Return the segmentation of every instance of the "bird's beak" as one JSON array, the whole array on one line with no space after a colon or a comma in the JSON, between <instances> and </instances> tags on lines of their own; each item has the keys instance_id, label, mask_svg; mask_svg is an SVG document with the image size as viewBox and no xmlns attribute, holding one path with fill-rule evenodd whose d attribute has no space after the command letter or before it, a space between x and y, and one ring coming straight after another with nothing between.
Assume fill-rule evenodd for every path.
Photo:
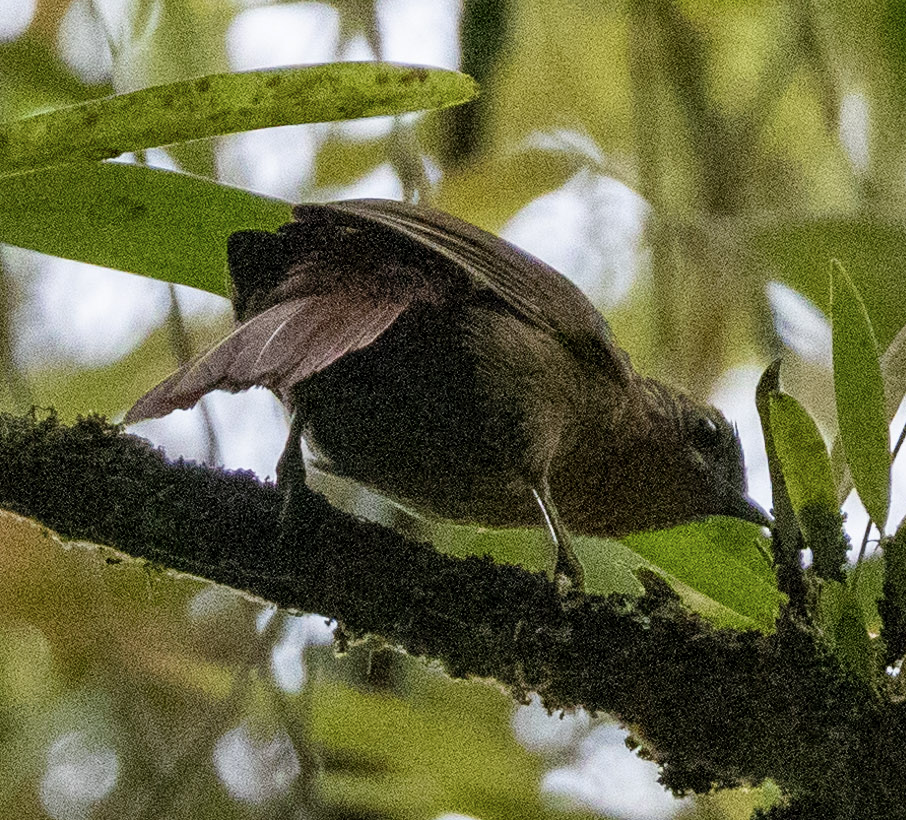
<instances>
[{"instance_id":1,"label":"bird's beak","mask_svg":"<svg viewBox=\"0 0 906 820\"><path fill-rule=\"evenodd\" d=\"M734 492L730 492L725 496L723 514L734 517L765 527L771 527L774 522L763 508L745 494Z\"/></svg>"}]
</instances>

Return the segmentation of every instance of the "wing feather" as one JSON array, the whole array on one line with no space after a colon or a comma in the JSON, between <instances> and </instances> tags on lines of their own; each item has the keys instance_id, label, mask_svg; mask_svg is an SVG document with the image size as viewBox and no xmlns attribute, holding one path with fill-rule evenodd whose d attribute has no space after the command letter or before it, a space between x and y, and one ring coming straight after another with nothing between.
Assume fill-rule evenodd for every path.
<instances>
[{"instance_id":1,"label":"wing feather","mask_svg":"<svg viewBox=\"0 0 906 820\"><path fill-rule=\"evenodd\" d=\"M256 386L269 387L285 401L292 386L328 366L348 353L366 347L391 326L410 303L410 299L380 299L353 292L340 292L295 298L278 303L237 327L228 337L177 371L142 397L126 414L125 423L163 416L174 410L190 408L206 393L218 389L237 392Z\"/></svg>"},{"instance_id":2,"label":"wing feather","mask_svg":"<svg viewBox=\"0 0 906 820\"><path fill-rule=\"evenodd\" d=\"M593 358L611 375L621 380L631 378L632 370L628 356L618 346L607 323L578 287L547 264L504 240L454 216L425 207L388 200L363 199L335 202L325 206L300 205L293 212L298 216L310 208L328 208L381 224L432 250L466 271L476 284L490 289L526 321L555 337L580 356Z\"/></svg>"},{"instance_id":3,"label":"wing feather","mask_svg":"<svg viewBox=\"0 0 906 820\"><path fill-rule=\"evenodd\" d=\"M440 301L454 297L463 284L494 293L507 310L553 337L579 357L596 362L609 377L626 382L634 376L628 357L616 344L607 323L579 289L548 265L501 239L451 215L423 207L387 200L352 200L322 205L301 205L294 208L295 221L274 234L244 231L234 236L230 270L253 272L239 316L254 312L251 295L267 307L239 325L233 333L143 396L126 415L126 422L163 416L175 409L191 407L208 391L219 389L237 392L255 385L269 387L286 401L291 387L353 351L367 346L390 327L414 300ZM289 265L288 276L281 281L283 267Z\"/></svg>"}]
</instances>

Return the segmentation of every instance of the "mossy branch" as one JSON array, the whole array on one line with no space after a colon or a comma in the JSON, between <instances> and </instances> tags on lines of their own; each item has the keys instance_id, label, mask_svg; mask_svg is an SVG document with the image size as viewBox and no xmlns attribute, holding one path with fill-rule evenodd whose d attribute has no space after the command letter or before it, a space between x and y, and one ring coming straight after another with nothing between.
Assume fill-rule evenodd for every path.
<instances>
[{"instance_id":1,"label":"mossy branch","mask_svg":"<svg viewBox=\"0 0 906 820\"><path fill-rule=\"evenodd\" d=\"M147 443L94 416L65 426L53 415L31 416L0 415L0 505L48 525L65 538L89 540L250 593L286 608L316 612L340 620L350 634L374 633L409 653L439 660L451 676L494 678L519 700L536 691L548 707L611 712L631 728L660 769L664 784L679 794L775 780L796 805L831 806L833 818L906 816L901 787L906 780L906 706L846 672L810 629L784 611L773 636L716 628L682 607L674 592L656 576L644 577L647 593L640 598L590 596L576 603L563 600L545 577L483 558L454 558L336 510L314 492L292 538L278 538L279 495L248 472L227 472L184 462L169 462Z\"/></svg>"}]
</instances>

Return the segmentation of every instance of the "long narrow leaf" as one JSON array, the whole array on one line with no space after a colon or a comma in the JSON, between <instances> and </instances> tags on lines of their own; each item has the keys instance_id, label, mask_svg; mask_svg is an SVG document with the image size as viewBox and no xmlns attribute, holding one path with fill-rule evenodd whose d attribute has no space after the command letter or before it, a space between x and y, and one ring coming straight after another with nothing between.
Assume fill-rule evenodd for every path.
<instances>
[{"instance_id":1,"label":"long narrow leaf","mask_svg":"<svg viewBox=\"0 0 906 820\"><path fill-rule=\"evenodd\" d=\"M815 615L816 622L828 640L835 656L853 673L869 684L874 680L876 664L875 653L866 625L865 613L850 582L840 583L826 583L821 589L819 602Z\"/></svg>"},{"instance_id":2,"label":"long narrow leaf","mask_svg":"<svg viewBox=\"0 0 906 820\"><path fill-rule=\"evenodd\" d=\"M780 394L779 380L781 361L778 357L764 371L756 387L755 401L763 433L772 489L772 506L775 519L774 530L775 534L773 550L778 565L799 567L799 526L785 481L783 468L777 454L771 422L770 411L772 397Z\"/></svg>"},{"instance_id":3,"label":"long narrow leaf","mask_svg":"<svg viewBox=\"0 0 906 820\"><path fill-rule=\"evenodd\" d=\"M200 288L222 295L228 294L226 267L226 240L231 233L246 228L274 229L291 220L291 204L195 177L146 167L116 163L81 164L0 179L0 242Z\"/></svg>"},{"instance_id":4,"label":"long narrow leaf","mask_svg":"<svg viewBox=\"0 0 906 820\"><path fill-rule=\"evenodd\" d=\"M774 445L781 464L785 482L794 511L799 516L805 507L816 504L835 510L837 506L835 488L827 450L816 424L799 402L791 396L778 391L770 397L770 421Z\"/></svg>"},{"instance_id":5,"label":"long narrow leaf","mask_svg":"<svg viewBox=\"0 0 906 820\"><path fill-rule=\"evenodd\" d=\"M370 62L330 64L213 75L89 101L0 125L0 176L73 162L111 158L125 152L236 132L282 125L339 120L447 107L474 99L478 88L471 78L455 71Z\"/></svg>"},{"instance_id":6,"label":"long narrow leaf","mask_svg":"<svg viewBox=\"0 0 906 820\"><path fill-rule=\"evenodd\" d=\"M887 421L892 421L906 393L906 326L901 328L882 355L880 364L885 396L885 409ZM852 478L847 467L838 431L833 443L831 459L838 488L838 500L841 504L853 488Z\"/></svg>"},{"instance_id":7,"label":"long narrow leaf","mask_svg":"<svg viewBox=\"0 0 906 820\"><path fill-rule=\"evenodd\" d=\"M806 545L812 550L814 569L821 578L839 581L843 579L842 570L849 545L843 530L843 520L836 501L836 490L827 449L816 424L799 402L791 396L778 391L769 397L769 411L772 439L790 501Z\"/></svg>"},{"instance_id":8,"label":"long narrow leaf","mask_svg":"<svg viewBox=\"0 0 906 820\"><path fill-rule=\"evenodd\" d=\"M885 398L876 339L866 309L854 284L841 265L834 261L831 273L831 308L835 394L841 441L856 489L873 522L883 531L888 513L890 497L890 459L889 436L885 410Z\"/></svg>"}]
</instances>

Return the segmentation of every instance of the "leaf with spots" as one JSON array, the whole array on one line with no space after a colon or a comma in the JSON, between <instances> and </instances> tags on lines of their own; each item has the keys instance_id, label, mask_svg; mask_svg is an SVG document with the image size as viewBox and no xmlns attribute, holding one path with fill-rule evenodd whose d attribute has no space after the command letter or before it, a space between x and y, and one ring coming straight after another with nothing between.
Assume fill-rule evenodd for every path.
<instances>
[{"instance_id":1,"label":"leaf with spots","mask_svg":"<svg viewBox=\"0 0 906 820\"><path fill-rule=\"evenodd\" d=\"M236 132L293 124L323 122L442 108L468 101L477 96L477 86L471 78L456 71L373 62L361 63L351 62L211 75L88 101L0 125L0 177L73 162L104 160L128 152Z\"/></svg>"}]
</instances>

